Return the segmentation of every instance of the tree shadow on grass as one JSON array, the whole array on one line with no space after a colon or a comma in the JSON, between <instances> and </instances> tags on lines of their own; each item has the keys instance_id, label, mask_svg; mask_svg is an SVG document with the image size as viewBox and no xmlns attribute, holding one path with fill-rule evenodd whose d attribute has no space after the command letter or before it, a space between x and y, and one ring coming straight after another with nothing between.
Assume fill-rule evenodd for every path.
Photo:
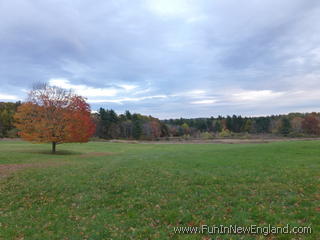
<instances>
[{"instance_id":1,"label":"tree shadow on grass","mask_svg":"<svg viewBox=\"0 0 320 240\"><path fill-rule=\"evenodd\" d=\"M30 153L34 153L48 155L54 156L67 155L81 155L84 153L74 151L66 150L58 150L54 153L53 154L51 150L26 150L22 152Z\"/></svg>"}]
</instances>

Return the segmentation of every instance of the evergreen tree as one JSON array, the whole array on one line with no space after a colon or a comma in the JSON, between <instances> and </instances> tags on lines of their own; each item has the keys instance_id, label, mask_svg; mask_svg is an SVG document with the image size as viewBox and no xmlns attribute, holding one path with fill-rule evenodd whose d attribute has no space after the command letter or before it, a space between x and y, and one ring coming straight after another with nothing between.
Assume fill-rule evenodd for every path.
<instances>
[{"instance_id":1,"label":"evergreen tree","mask_svg":"<svg viewBox=\"0 0 320 240\"><path fill-rule=\"evenodd\" d=\"M259 118L255 118L255 125L257 133L268 133L269 131L270 121L270 117L257 117Z\"/></svg>"},{"instance_id":2,"label":"evergreen tree","mask_svg":"<svg viewBox=\"0 0 320 240\"><path fill-rule=\"evenodd\" d=\"M132 118L132 116L129 110L127 110L125 111L125 115L127 119L127 120L131 120Z\"/></svg>"},{"instance_id":3,"label":"evergreen tree","mask_svg":"<svg viewBox=\"0 0 320 240\"><path fill-rule=\"evenodd\" d=\"M282 120L282 122L281 126L280 131L283 135L288 135L290 133L291 129L291 125L290 121L287 117L283 117L285 118L282 118L281 122Z\"/></svg>"},{"instance_id":4,"label":"evergreen tree","mask_svg":"<svg viewBox=\"0 0 320 240\"><path fill-rule=\"evenodd\" d=\"M229 116L227 116L226 121L226 127L229 131L233 131L233 122L231 117Z\"/></svg>"},{"instance_id":5,"label":"evergreen tree","mask_svg":"<svg viewBox=\"0 0 320 240\"><path fill-rule=\"evenodd\" d=\"M142 128L140 120L136 119L138 120L133 121L133 125L132 134L134 138L138 140L139 139L141 138L142 130Z\"/></svg>"},{"instance_id":6,"label":"evergreen tree","mask_svg":"<svg viewBox=\"0 0 320 240\"><path fill-rule=\"evenodd\" d=\"M218 133L222 131L222 125L220 120L217 120L215 123L213 131Z\"/></svg>"}]
</instances>

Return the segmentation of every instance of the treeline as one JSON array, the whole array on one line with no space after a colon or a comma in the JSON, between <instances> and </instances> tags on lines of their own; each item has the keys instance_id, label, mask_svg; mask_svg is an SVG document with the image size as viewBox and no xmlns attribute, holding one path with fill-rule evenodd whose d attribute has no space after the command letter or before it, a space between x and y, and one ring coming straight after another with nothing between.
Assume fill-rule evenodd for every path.
<instances>
[{"instance_id":1,"label":"treeline","mask_svg":"<svg viewBox=\"0 0 320 240\"><path fill-rule=\"evenodd\" d=\"M185 118L164 120L163 122L168 126L170 134L173 136L184 136L184 135L196 137L202 136L207 137L214 137L219 136L224 137L248 134L269 134L289 136L291 137L314 136L320 135L320 113L308 113L304 114L300 113L292 113L285 115L275 115L264 117L248 117L236 116L236 115L224 117L220 116L216 118L213 117L207 118L183 119Z\"/></svg>"},{"instance_id":2,"label":"treeline","mask_svg":"<svg viewBox=\"0 0 320 240\"><path fill-rule=\"evenodd\" d=\"M244 117L235 115L224 117L220 116L218 117L186 119L185 118L164 120L160 120L151 116L145 116L137 113L131 114L128 110L123 114L118 115L114 110L106 110L101 107L99 111L95 116L96 126L97 124L96 136L101 138L110 139L145 139L149 140L172 137L197 138L206 138L223 137L242 136L246 134L269 134L293 137L314 136L320 135L320 113L303 114L299 113L291 113L287 115L276 115L264 117Z\"/></svg>"},{"instance_id":3,"label":"treeline","mask_svg":"<svg viewBox=\"0 0 320 240\"><path fill-rule=\"evenodd\" d=\"M17 137L17 131L14 127L13 116L15 113L17 109L17 107L21 105L21 102L11 103L13 102L0 102L0 138L9 137Z\"/></svg>"},{"instance_id":4,"label":"treeline","mask_svg":"<svg viewBox=\"0 0 320 240\"><path fill-rule=\"evenodd\" d=\"M162 137L169 136L169 132L166 124L151 116L147 116L135 113L131 114L128 110L123 114L118 115L115 111L111 109L111 110L100 108L98 113L94 114L94 118L96 123L96 137L107 139L144 139L148 140L157 139Z\"/></svg>"},{"instance_id":5,"label":"treeline","mask_svg":"<svg viewBox=\"0 0 320 240\"><path fill-rule=\"evenodd\" d=\"M136 113L131 113L128 111L122 114L118 114L112 109L108 109L100 108L98 112L91 114L96 124L96 128L95 137L106 139L137 139L152 140L172 137L195 138L233 137L255 134L268 134L292 137L315 136L320 136L320 113L292 113L285 115L276 115L264 117L245 117L233 115L224 117L222 116L206 118L194 118L190 119L182 118L178 119L160 120L151 116L147 116ZM0 102L0 137L17 137L17 129L14 128L13 116L21 102L11 103Z\"/></svg>"}]
</instances>

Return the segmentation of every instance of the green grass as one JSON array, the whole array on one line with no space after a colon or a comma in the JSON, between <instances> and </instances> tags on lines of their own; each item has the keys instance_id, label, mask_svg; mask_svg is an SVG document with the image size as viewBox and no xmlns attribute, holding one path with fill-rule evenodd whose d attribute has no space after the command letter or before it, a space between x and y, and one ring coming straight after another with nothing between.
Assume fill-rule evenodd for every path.
<instances>
[{"instance_id":1,"label":"green grass","mask_svg":"<svg viewBox=\"0 0 320 240\"><path fill-rule=\"evenodd\" d=\"M29 239L33 240L58 239L210 239L217 239L212 235L196 235L174 234L173 227L178 226L221 225L237 224L243 226L252 224L282 226L289 224L293 226L310 226L314 229L311 235L297 235L301 239L320 239L320 141L301 141L263 144L134 144L108 143L68 144L58 145L58 155L47 154L51 145L41 145L22 142L0 142L0 164L52 162L62 163L41 168L30 168L21 170L0 179L0 239ZM220 239L265 239L265 236L239 235L222 235ZM294 235L276 235L273 239L291 239ZM107 152L112 154L98 157L89 152Z\"/></svg>"}]
</instances>

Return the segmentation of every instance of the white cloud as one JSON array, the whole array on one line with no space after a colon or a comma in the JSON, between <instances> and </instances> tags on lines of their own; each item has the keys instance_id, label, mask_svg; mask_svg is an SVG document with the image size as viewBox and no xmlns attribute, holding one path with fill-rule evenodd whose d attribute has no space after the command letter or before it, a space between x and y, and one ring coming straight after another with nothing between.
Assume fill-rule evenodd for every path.
<instances>
[{"instance_id":1,"label":"white cloud","mask_svg":"<svg viewBox=\"0 0 320 240\"><path fill-rule=\"evenodd\" d=\"M187 94L194 95L198 95L206 93L206 91L202 90L195 90L187 92Z\"/></svg>"},{"instance_id":2,"label":"white cloud","mask_svg":"<svg viewBox=\"0 0 320 240\"><path fill-rule=\"evenodd\" d=\"M146 88L148 89L138 90L133 92L134 95L138 95L146 93L151 91L153 89L149 88Z\"/></svg>"},{"instance_id":3,"label":"white cloud","mask_svg":"<svg viewBox=\"0 0 320 240\"><path fill-rule=\"evenodd\" d=\"M115 84L116 87L104 88L96 88L86 85L72 84L69 80L61 78L51 79L48 81L50 85L74 90L76 93L86 97L88 97L88 102L92 104L103 103L113 103L122 104L126 102L136 102L153 99L163 99L169 96L161 94L155 95L136 97L130 97L133 96L150 91L150 89L145 89L139 90L139 87L137 85L127 84ZM125 97L118 97L124 94L128 96Z\"/></svg>"},{"instance_id":4,"label":"white cloud","mask_svg":"<svg viewBox=\"0 0 320 240\"><path fill-rule=\"evenodd\" d=\"M194 90L183 92L172 94L169 96L174 97L188 97L195 98L202 97L205 93L206 95L206 91L205 90L197 89L198 90Z\"/></svg>"},{"instance_id":5,"label":"white cloud","mask_svg":"<svg viewBox=\"0 0 320 240\"><path fill-rule=\"evenodd\" d=\"M206 99L197 101L190 102L193 104L213 104L217 102L217 100L211 99Z\"/></svg>"},{"instance_id":6,"label":"white cloud","mask_svg":"<svg viewBox=\"0 0 320 240\"><path fill-rule=\"evenodd\" d=\"M135 95L143 93L150 91L150 89L142 89L141 91L137 85L129 84L114 84L115 87L103 88L95 88L90 86L78 84L72 84L69 80L61 78L58 78L49 80L49 85L56 86L67 89L71 89L81 96L88 97L88 103L117 103L121 104L124 102L135 102L150 99L156 99L167 98L167 96L162 94L148 96L134 97L130 97L130 95L128 94ZM127 97L118 97L125 95Z\"/></svg>"},{"instance_id":7,"label":"white cloud","mask_svg":"<svg viewBox=\"0 0 320 240\"><path fill-rule=\"evenodd\" d=\"M314 62L318 64L320 63L320 47L313 49L310 51L311 58L312 57L313 62Z\"/></svg>"},{"instance_id":8,"label":"white cloud","mask_svg":"<svg viewBox=\"0 0 320 240\"><path fill-rule=\"evenodd\" d=\"M285 94L285 92L277 92L270 90L242 90L239 92L234 93L230 96L232 96L232 100L236 101L262 101L267 100L274 99L281 96Z\"/></svg>"},{"instance_id":9,"label":"white cloud","mask_svg":"<svg viewBox=\"0 0 320 240\"><path fill-rule=\"evenodd\" d=\"M149 99L163 99L168 97L165 95L154 95L154 96L136 97L130 97L114 99L92 99L88 101L91 103L115 103L122 104L124 102L130 102L141 101Z\"/></svg>"},{"instance_id":10,"label":"white cloud","mask_svg":"<svg viewBox=\"0 0 320 240\"><path fill-rule=\"evenodd\" d=\"M300 57L295 57L291 59L288 60L288 63L291 64L301 65L305 64L306 60L304 57L298 56Z\"/></svg>"},{"instance_id":11,"label":"white cloud","mask_svg":"<svg viewBox=\"0 0 320 240\"><path fill-rule=\"evenodd\" d=\"M120 84L117 86L119 86L128 91L132 90L138 87L136 85L124 84Z\"/></svg>"},{"instance_id":12,"label":"white cloud","mask_svg":"<svg viewBox=\"0 0 320 240\"><path fill-rule=\"evenodd\" d=\"M19 100L17 96L5 94L1 94L0 92L0 99L3 100Z\"/></svg>"},{"instance_id":13,"label":"white cloud","mask_svg":"<svg viewBox=\"0 0 320 240\"><path fill-rule=\"evenodd\" d=\"M85 85L81 85L71 84L69 80L60 78L58 79L50 79L48 84L52 85L67 89L71 89L73 90L78 94L87 97L102 97L115 96L120 91L114 88L96 88Z\"/></svg>"},{"instance_id":14,"label":"white cloud","mask_svg":"<svg viewBox=\"0 0 320 240\"><path fill-rule=\"evenodd\" d=\"M190 14L190 11L192 11L192 8L188 2L183 0L160 0L162 1L156 0L148 0L147 2L150 9L155 13L162 16L181 16Z\"/></svg>"}]
</instances>

